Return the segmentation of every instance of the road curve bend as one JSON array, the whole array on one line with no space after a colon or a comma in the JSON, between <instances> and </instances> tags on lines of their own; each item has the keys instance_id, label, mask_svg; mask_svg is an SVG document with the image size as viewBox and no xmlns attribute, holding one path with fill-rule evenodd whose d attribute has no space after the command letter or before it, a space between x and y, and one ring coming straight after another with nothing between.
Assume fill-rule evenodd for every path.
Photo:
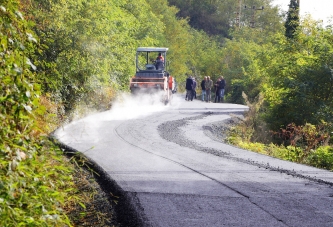
<instances>
[{"instance_id":1,"label":"road curve bend","mask_svg":"<svg viewBox=\"0 0 333 227\"><path fill-rule=\"evenodd\" d=\"M196 100L189 102L176 95L169 106L136 101L127 105L116 105L112 110L92 115L58 129L55 133L56 139L67 147L80 152L98 165L108 179L119 188L130 209L122 211L123 226L161 226L165 227L226 226L312 226L333 226L333 172L284 161L231 146L209 136L207 131L212 123L230 119L230 114L241 114L248 108L241 105L222 103L207 103Z\"/></svg>"}]
</instances>

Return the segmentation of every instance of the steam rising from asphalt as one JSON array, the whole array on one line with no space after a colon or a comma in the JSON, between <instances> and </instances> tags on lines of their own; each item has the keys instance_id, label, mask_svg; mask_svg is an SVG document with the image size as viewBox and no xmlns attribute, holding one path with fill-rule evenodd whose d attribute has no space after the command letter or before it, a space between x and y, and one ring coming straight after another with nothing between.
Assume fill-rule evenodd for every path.
<instances>
[{"instance_id":1,"label":"steam rising from asphalt","mask_svg":"<svg viewBox=\"0 0 333 227\"><path fill-rule=\"evenodd\" d=\"M105 120L122 120L135 119L135 118L147 116L151 114L165 110L169 107L162 102L161 98L163 95L163 91L162 93L146 94L141 94L136 96L132 96L128 94L123 94L119 96L117 100L113 104L111 110L105 112Z\"/></svg>"},{"instance_id":2,"label":"steam rising from asphalt","mask_svg":"<svg viewBox=\"0 0 333 227\"><path fill-rule=\"evenodd\" d=\"M117 99L113 102L110 110L101 113L93 114L83 119L78 121L84 120L85 122L94 121L104 121L121 120L125 120L134 119L147 116L157 112L163 111L169 108L174 108L178 106L179 102L178 97L172 97L171 102L165 105L162 99L164 94L162 90L161 92L158 92L150 94L143 94L133 95L126 93L119 94Z\"/></svg>"},{"instance_id":3,"label":"steam rising from asphalt","mask_svg":"<svg viewBox=\"0 0 333 227\"><path fill-rule=\"evenodd\" d=\"M128 94L123 94L119 95L117 99L112 103L112 107L110 110L99 113L95 113L88 116L84 118L73 122L57 130L56 137L65 141L71 141L66 132L65 132L67 128L78 127L78 130L82 130L84 131L80 132L81 136L86 136L91 141L98 141L99 137L98 129L100 125L107 121L114 121L136 119L141 117L145 117L155 113L174 108L178 106L180 102L177 96L173 97L171 103L166 105L162 102L163 92L162 93L146 94L142 94L135 96ZM79 125L84 125L83 129L81 129Z\"/></svg>"}]
</instances>

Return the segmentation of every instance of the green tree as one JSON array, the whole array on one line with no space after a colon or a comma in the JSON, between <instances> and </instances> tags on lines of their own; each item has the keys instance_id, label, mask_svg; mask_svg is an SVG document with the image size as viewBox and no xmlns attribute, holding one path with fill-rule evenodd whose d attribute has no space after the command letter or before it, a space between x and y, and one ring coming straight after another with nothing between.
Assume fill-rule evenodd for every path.
<instances>
[{"instance_id":1,"label":"green tree","mask_svg":"<svg viewBox=\"0 0 333 227\"><path fill-rule=\"evenodd\" d=\"M189 71L189 69L186 64L188 60L191 53L191 49L187 47L189 47L190 39L191 41L190 27L185 19L180 19L175 16L178 11L174 6L169 6L166 2L162 2L151 0L147 0L147 1L151 7L152 12L155 14L159 21L156 22L164 24L160 28L161 38L158 39L159 43L156 45L164 46L169 48L168 57L168 61L170 64L169 70L171 74L176 77L179 82L185 79L184 75Z\"/></svg>"},{"instance_id":2,"label":"green tree","mask_svg":"<svg viewBox=\"0 0 333 227\"><path fill-rule=\"evenodd\" d=\"M270 77L270 83L266 88L268 89L265 96L270 105L268 115L270 124L272 129L276 130L287 125L292 122L298 125L303 125L307 122L318 126L322 121L331 123L333 114L332 97L333 86L332 73L333 40L331 27L324 29L318 25L318 23L305 20L299 28L300 32L297 35L297 42L289 42L281 36L270 54L275 58L268 70Z\"/></svg>"},{"instance_id":3,"label":"green tree","mask_svg":"<svg viewBox=\"0 0 333 227\"><path fill-rule=\"evenodd\" d=\"M49 93L58 104L65 107L65 114L74 110L79 103L84 103L90 107L99 109L101 102L95 98L104 96L101 92L111 90L115 92L119 90L127 90L129 78L133 75L135 70L134 59L136 48L141 45L153 46L157 44L162 36L159 29L163 29L163 25L152 12L145 0L131 1L127 0L115 1L94 1L86 0L76 1L72 0L46 1L34 1L28 11L36 23L36 32L40 36L44 50L39 57L44 75L40 74L39 79L43 85L44 92ZM105 100L108 105L110 98Z\"/></svg>"},{"instance_id":4,"label":"green tree","mask_svg":"<svg viewBox=\"0 0 333 227\"><path fill-rule=\"evenodd\" d=\"M287 18L285 24L285 36L288 38L294 38L295 34L300 22L299 15L299 0L290 0L289 9L287 13Z\"/></svg>"},{"instance_id":5,"label":"green tree","mask_svg":"<svg viewBox=\"0 0 333 227\"><path fill-rule=\"evenodd\" d=\"M169 0L170 5L174 5L180 9L178 16L184 18L188 18L190 26L198 30L203 30L207 33L213 35L219 34L225 37L229 36L228 35L228 31L230 27L228 14L230 16L233 12L233 8L234 4L230 4L232 1L229 0L222 5L219 0L204 0L200 1L182 0Z\"/></svg>"},{"instance_id":6,"label":"green tree","mask_svg":"<svg viewBox=\"0 0 333 227\"><path fill-rule=\"evenodd\" d=\"M227 83L226 92L229 101L234 103L245 104L245 101L242 96L242 92L246 93L251 103L257 97L260 92L262 88L262 83L266 80L265 73L262 67L260 60L259 55L262 54L263 49L262 45L257 44L252 41L242 39L238 40L234 38L233 40L227 41L223 47L222 52L220 56L221 73L225 78Z\"/></svg>"},{"instance_id":7,"label":"green tree","mask_svg":"<svg viewBox=\"0 0 333 227\"><path fill-rule=\"evenodd\" d=\"M174 5L180 9L177 15L183 18L188 18L190 25L197 30L203 30L209 35L217 35L223 37L232 38L231 29L236 29L239 27L254 27L259 28L263 31L275 32L280 26L281 18L278 13L278 8L271 6L269 0L254 0L242 1L240 6L239 1L229 0L204 0L200 1L182 0L169 0L170 5ZM264 6L264 10L258 10L263 8Z\"/></svg>"}]
</instances>

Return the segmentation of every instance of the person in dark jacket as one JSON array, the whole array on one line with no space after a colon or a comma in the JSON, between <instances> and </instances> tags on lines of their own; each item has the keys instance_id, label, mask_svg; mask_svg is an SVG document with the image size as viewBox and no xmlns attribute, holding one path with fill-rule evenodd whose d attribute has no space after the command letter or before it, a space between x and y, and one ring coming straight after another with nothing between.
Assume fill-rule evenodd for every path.
<instances>
[{"instance_id":1,"label":"person in dark jacket","mask_svg":"<svg viewBox=\"0 0 333 227\"><path fill-rule=\"evenodd\" d=\"M197 83L195 79L195 77L191 78L193 79L192 94L192 98L191 102L193 99L193 98L196 99L196 89Z\"/></svg>"},{"instance_id":2,"label":"person in dark jacket","mask_svg":"<svg viewBox=\"0 0 333 227\"><path fill-rule=\"evenodd\" d=\"M215 103L220 102L220 79L219 77L214 85L215 87L215 99L214 101Z\"/></svg>"},{"instance_id":3,"label":"person in dark jacket","mask_svg":"<svg viewBox=\"0 0 333 227\"><path fill-rule=\"evenodd\" d=\"M208 76L206 81L205 83L205 87L207 98L207 100L206 101L210 103L211 101L211 91L213 84L213 82L210 78L210 76Z\"/></svg>"},{"instance_id":4,"label":"person in dark jacket","mask_svg":"<svg viewBox=\"0 0 333 227\"><path fill-rule=\"evenodd\" d=\"M220 78L219 88L220 90L220 97L222 102L224 102L224 95L226 83L224 78L222 75Z\"/></svg>"},{"instance_id":5,"label":"person in dark jacket","mask_svg":"<svg viewBox=\"0 0 333 227\"><path fill-rule=\"evenodd\" d=\"M186 91L186 95L185 100L190 101L188 100L193 100L192 96L193 92L192 90L193 88L193 81L192 76L189 76L186 80L186 88L185 86L187 93Z\"/></svg>"},{"instance_id":6,"label":"person in dark jacket","mask_svg":"<svg viewBox=\"0 0 333 227\"><path fill-rule=\"evenodd\" d=\"M206 75L203 80L201 82L202 96L202 101L205 101L206 91L205 87L205 83L207 79Z\"/></svg>"}]
</instances>

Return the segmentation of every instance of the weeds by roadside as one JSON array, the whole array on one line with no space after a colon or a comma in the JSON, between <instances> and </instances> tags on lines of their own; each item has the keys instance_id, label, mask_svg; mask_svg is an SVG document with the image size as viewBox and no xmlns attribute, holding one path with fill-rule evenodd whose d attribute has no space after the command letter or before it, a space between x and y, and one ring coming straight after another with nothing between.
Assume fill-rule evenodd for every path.
<instances>
[{"instance_id":1,"label":"weeds by roadside","mask_svg":"<svg viewBox=\"0 0 333 227\"><path fill-rule=\"evenodd\" d=\"M38 143L34 141L29 142L34 145L29 147L29 150L21 151L8 149L1 152L0 171L0 226L71 226L71 223L63 209L64 205L68 199L67 196L72 194L75 190L72 177L71 176L72 170L62 156L60 149L56 149L46 138Z\"/></svg>"},{"instance_id":2,"label":"weeds by roadside","mask_svg":"<svg viewBox=\"0 0 333 227\"><path fill-rule=\"evenodd\" d=\"M333 170L333 147L330 143L331 140L330 133L331 124L323 122L322 125L316 126L310 124L306 124L303 126L298 126L292 123L288 125L285 129L282 129L278 132L271 132L267 130L265 125L260 119L260 108L263 103L261 95L256 102L250 103L247 98L246 94L243 93L243 97L249 107L249 111L245 115L244 120L234 115L233 117L238 119L233 121L239 123L229 129L226 141L231 144L249 150L271 156L281 159L308 165L329 170Z\"/></svg>"},{"instance_id":3,"label":"weeds by roadside","mask_svg":"<svg viewBox=\"0 0 333 227\"><path fill-rule=\"evenodd\" d=\"M117 202L116 198L111 203L109 199L111 195L108 195L102 190L95 177L96 173L86 165L87 161L84 157L79 154L76 155L66 156L67 158L72 164L75 169L73 173L74 184L76 190L73 196L74 199L70 200L66 205L64 209L65 209L69 218L74 226L87 226L102 227L111 226L115 227L120 226L116 219L115 211L114 210L114 206Z\"/></svg>"},{"instance_id":4,"label":"weeds by roadside","mask_svg":"<svg viewBox=\"0 0 333 227\"><path fill-rule=\"evenodd\" d=\"M34 153L10 153L7 150L7 156L13 154L12 161L8 162L4 155L0 163L1 170L0 181L0 226L82 226L93 226L97 227L114 226L118 226L114 213L114 205L109 200L109 196L104 193L95 179L93 171L85 167L81 157L75 157L69 158L65 156L61 149L45 138Z\"/></svg>"}]
</instances>

